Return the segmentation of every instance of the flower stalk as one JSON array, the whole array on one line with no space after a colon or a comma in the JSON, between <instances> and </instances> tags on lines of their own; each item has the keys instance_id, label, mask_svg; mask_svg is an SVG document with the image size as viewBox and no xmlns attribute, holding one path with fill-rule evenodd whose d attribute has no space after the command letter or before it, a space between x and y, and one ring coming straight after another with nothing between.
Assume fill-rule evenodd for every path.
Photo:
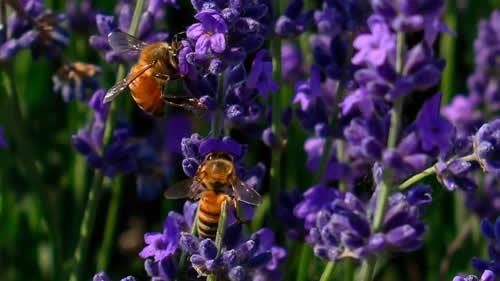
<instances>
[{"instance_id":1,"label":"flower stalk","mask_svg":"<svg viewBox=\"0 0 500 281\"><path fill-rule=\"evenodd\" d=\"M5 122L9 131L11 131L19 148L16 152L23 164L23 168L26 169L27 179L34 188L35 196L38 208L41 212L41 217L44 223L47 227L49 241L52 246L52 258L54 278L56 279L61 277L60 265L62 261L60 237L58 237L57 222L55 214L51 209L51 201L46 190L43 190L45 186L40 172L33 157L35 154L29 142L29 138L25 133L23 129L19 124L24 124L24 118L21 111L19 103L18 94L15 87L14 71L6 67L5 71L1 71L3 85L8 97L8 103L7 107L10 111L8 115L11 120L16 120L14 125L12 122Z\"/></svg>"},{"instance_id":2,"label":"flower stalk","mask_svg":"<svg viewBox=\"0 0 500 281\"><path fill-rule=\"evenodd\" d=\"M320 281L327 281L331 280L331 278L336 266L336 262L334 261L329 261L326 266L324 271L323 272L321 276Z\"/></svg>"},{"instance_id":3,"label":"flower stalk","mask_svg":"<svg viewBox=\"0 0 500 281\"><path fill-rule=\"evenodd\" d=\"M224 125L223 113L224 103L224 74L220 74L217 86L216 99L216 108L213 116L212 119L211 129L213 136L217 138L221 136Z\"/></svg>"},{"instance_id":4,"label":"flower stalk","mask_svg":"<svg viewBox=\"0 0 500 281\"><path fill-rule=\"evenodd\" d=\"M389 196L392 190L393 184L392 180L393 176L391 169L384 169L383 174L383 178L380 187L379 193L377 197L377 201L376 208L372 225L372 231L377 232L381 228L388 201ZM393 110L391 116L391 122L388 139L387 146L388 149L392 149L396 147L399 133L402 121L402 116L403 98L400 97L395 100ZM397 32L396 67L396 73L402 74L404 56L405 40L403 32ZM374 268L377 260L376 258L371 258L364 263L365 269L362 280L368 281L373 279Z\"/></svg>"},{"instance_id":5,"label":"flower stalk","mask_svg":"<svg viewBox=\"0 0 500 281\"><path fill-rule=\"evenodd\" d=\"M97 170L94 175L94 179L89 193L87 205L85 209L80 229L80 236L73 257L73 266L69 281L76 281L80 279L84 259L87 253L88 243L94 222L98 204L101 198L104 178L104 176ZM138 28L140 17L145 5L145 0L138 0L136 3L131 23L129 30L129 34L136 35ZM114 115L114 108L112 103L108 119L106 121L106 128L103 143L106 145L111 138L115 122ZM121 80L125 75L125 65L119 65L117 72L117 81ZM104 256L110 256L111 247L103 250L109 253L100 252ZM119 200L119 198L112 198L111 200ZM106 264L101 260L100 265ZM113 193L115 197L120 194ZM119 202L116 203L118 206Z\"/></svg>"},{"instance_id":6,"label":"flower stalk","mask_svg":"<svg viewBox=\"0 0 500 281\"><path fill-rule=\"evenodd\" d=\"M277 92L271 94L272 125L271 128L273 133L278 139L278 145L272 149L270 173L271 206L274 211L277 207L279 191L281 184L281 155L282 151L281 140L281 97L279 89ZM278 85L282 85L281 68L281 39L276 33L271 42L273 61L273 79ZM274 13L273 17L276 22L281 14L281 5L280 0L273 0L273 7Z\"/></svg>"},{"instance_id":7,"label":"flower stalk","mask_svg":"<svg viewBox=\"0 0 500 281\"><path fill-rule=\"evenodd\" d=\"M218 226L216 234L215 242L217 249L217 255L221 255L220 254L222 250L222 245L224 236L225 228L226 230L227 210L227 206L228 200L226 200L222 203L221 208L221 214L219 218ZM216 281L216 278L213 274L208 276L207 281Z\"/></svg>"},{"instance_id":8,"label":"flower stalk","mask_svg":"<svg viewBox=\"0 0 500 281\"><path fill-rule=\"evenodd\" d=\"M398 186L399 190L405 190L429 176L432 175L436 174L437 171L434 164L430 167L411 177L406 180ZM460 158L460 160L471 162L469 161L476 161L476 155L472 154ZM452 159L450 162L453 161Z\"/></svg>"},{"instance_id":9,"label":"flower stalk","mask_svg":"<svg viewBox=\"0 0 500 281\"><path fill-rule=\"evenodd\" d=\"M102 182L104 177L99 171L95 171L94 177L92 185L90 189L89 194L88 201L85 210L80 228L79 236L79 240L76 248L74 254L73 259L74 263L73 268L69 280L72 281L82 280L81 275L83 268L84 263L88 248L89 239L93 228L98 205L102 192Z\"/></svg>"}]
</instances>

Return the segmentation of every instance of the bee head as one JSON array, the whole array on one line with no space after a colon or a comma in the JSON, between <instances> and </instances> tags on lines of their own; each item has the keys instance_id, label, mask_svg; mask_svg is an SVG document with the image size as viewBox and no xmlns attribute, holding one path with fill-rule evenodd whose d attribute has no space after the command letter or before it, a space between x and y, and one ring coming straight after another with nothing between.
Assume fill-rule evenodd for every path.
<instances>
[{"instance_id":1,"label":"bee head","mask_svg":"<svg viewBox=\"0 0 500 281\"><path fill-rule=\"evenodd\" d=\"M220 178L224 178L228 176L232 173L234 168L233 161L231 155L226 153L220 152L213 152L208 154L205 158L205 165L206 171L215 177Z\"/></svg>"}]
</instances>

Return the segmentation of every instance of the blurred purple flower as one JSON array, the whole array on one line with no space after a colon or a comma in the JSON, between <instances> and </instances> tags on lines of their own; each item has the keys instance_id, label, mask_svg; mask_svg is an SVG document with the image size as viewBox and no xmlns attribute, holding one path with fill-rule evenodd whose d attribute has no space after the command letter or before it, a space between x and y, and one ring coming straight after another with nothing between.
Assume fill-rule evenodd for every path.
<instances>
[{"instance_id":1,"label":"blurred purple flower","mask_svg":"<svg viewBox=\"0 0 500 281\"><path fill-rule=\"evenodd\" d=\"M414 32L423 31L425 40L429 44L433 44L439 32L450 32L447 26L441 22L440 18L445 7L445 0L422 0L418 1L410 0L371 0L374 11L384 17L394 30L404 32Z\"/></svg>"},{"instance_id":2,"label":"blurred purple flower","mask_svg":"<svg viewBox=\"0 0 500 281\"><path fill-rule=\"evenodd\" d=\"M79 129L78 133L72 136L72 142L75 150L84 156L89 164L94 168L102 170L103 174L111 177L118 173L126 173L135 171L137 167L136 154L138 148L136 144L131 141L132 133L126 124L119 122L118 126L113 132L112 137L108 145L104 145L103 138L106 127L106 122L108 117L109 105L102 102L106 91L100 89L94 93L88 104L94 111L94 117L86 127Z\"/></svg>"},{"instance_id":3,"label":"blurred purple flower","mask_svg":"<svg viewBox=\"0 0 500 281\"><path fill-rule=\"evenodd\" d=\"M475 55L475 72L468 78L468 86L470 95L479 100L484 104L484 108L488 111L500 110L500 81L498 77L500 74L500 14L500 10L494 10L489 19L484 19L479 22L478 29L478 34L474 43Z\"/></svg>"},{"instance_id":4,"label":"blurred purple flower","mask_svg":"<svg viewBox=\"0 0 500 281\"><path fill-rule=\"evenodd\" d=\"M112 279L104 272L100 272L98 273L97 273L93 276L92 281L112 281ZM136 281L136 279L132 276L128 276L121 279L119 280L122 281Z\"/></svg>"},{"instance_id":5,"label":"blurred purple flower","mask_svg":"<svg viewBox=\"0 0 500 281\"><path fill-rule=\"evenodd\" d=\"M65 10L72 30L87 35L91 32L95 30L96 25L95 18L96 12L92 5L91 0L84 0L80 1L74 0L70 0L72 1L67 1Z\"/></svg>"},{"instance_id":6,"label":"blurred purple flower","mask_svg":"<svg viewBox=\"0 0 500 281\"><path fill-rule=\"evenodd\" d=\"M481 126L474 138L474 152L485 171L486 171L495 175L500 175L500 119L496 119L492 121Z\"/></svg>"},{"instance_id":7,"label":"blurred purple flower","mask_svg":"<svg viewBox=\"0 0 500 281\"><path fill-rule=\"evenodd\" d=\"M371 33L359 35L353 42L354 48L359 51L353 56L352 61L353 64L366 64L375 66L379 66L383 64L388 60L394 60L394 57L396 45L395 34L391 32L389 28L380 16L371 16L368 20L368 24Z\"/></svg>"},{"instance_id":8,"label":"blurred purple flower","mask_svg":"<svg viewBox=\"0 0 500 281\"><path fill-rule=\"evenodd\" d=\"M312 25L313 21L313 11L302 12L304 4L304 0L292 0L288 2L288 5L283 15L278 18L275 27L275 32L279 35L285 37L294 37L298 36L304 32L308 28Z\"/></svg>"},{"instance_id":9,"label":"blurred purple flower","mask_svg":"<svg viewBox=\"0 0 500 281\"><path fill-rule=\"evenodd\" d=\"M4 131L3 127L0 127L0 147L3 148L7 148L8 146L8 144L5 138Z\"/></svg>"},{"instance_id":10,"label":"blurred purple flower","mask_svg":"<svg viewBox=\"0 0 500 281\"><path fill-rule=\"evenodd\" d=\"M464 137L472 135L478 129L481 122L482 117L482 113L478 109L478 104L475 98L468 96L458 95L453 98L451 103L443 108L443 115L453 124L456 129L456 134L460 137Z\"/></svg>"},{"instance_id":11,"label":"blurred purple flower","mask_svg":"<svg viewBox=\"0 0 500 281\"><path fill-rule=\"evenodd\" d=\"M484 236L488 241L488 252L490 259L486 260L480 258L474 257L472 260L472 265L477 271L482 272L486 270L489 270L493 272L495 276L500 276L500 242L500 217L497 217L494 223L490 222L486 219L482 220L481 225L481 231Z\"/></svg>"},{"instance_id":12,"label":"blurred purple flower","mask_svg":"<svg viewBox=\"0 0 500 281\"><path fill-rule=\"evenodd\" d=\"M472 275L462 276L463 275L457 276L455 276L452 281L495 281L495 275L492 271L488 270L485 270L482 274L480 278L476 276Z\"/></svg>"},{"instance_id":13,"label":"blurred purple flower","mask_svg":"<svg viewBox=\"0 0 500 281\"><path fill-rule=\"evenodd\" d=\"M18 52L24 49L31 49L31 53L34 58L44 55L51 59L59 58L61 50L69 45L69 33L62 25L66 19L65 14L57 14L45 7L44 3L40 0L29 0L18 3L19 5L11 15L8 20L8 29L6 32L5 41L0 41L0 61L13 59Z\"/></svg>"},{"instance_id":14,"label":"blurred purple flower","mask_svg":"<svg viewBox=\"0 0 500 281\"><path fill-rule=\"evenodd\" d=\"M451 137L454 132L453 126L446 120L441 117L440 113L441 95L439 92L423 104L416 121L416 129L425 152L437 148L441 151L446 151L450 148L451 142Z\"/></svg>"},{"instance_id":15,"label":"blurred purple flower","mask_svg":"<svg viewBox=\"0 0 500 281\"><path fill-rule=\"evenodd\" d=\"M302 54L301 49L290 43L284 43L281 48L282 75L284 80L288 82L295 82L304 77L304 67Z\"/></svg>"},{"instance_id":16,"label":"blurred purple flower","mask_svg":"<svg viewBox=\"0 0 500 281\"><path fill-rule=\"evenodd\" d=\"M252 67L247 79L247 87L251 89L257 88L263 97L268 98L270 92L276 92L280 86L272 80L272 76L273 68L272 59L267 50L262 49L258 52L252 64Z\"/></svg>"}]
</instances>

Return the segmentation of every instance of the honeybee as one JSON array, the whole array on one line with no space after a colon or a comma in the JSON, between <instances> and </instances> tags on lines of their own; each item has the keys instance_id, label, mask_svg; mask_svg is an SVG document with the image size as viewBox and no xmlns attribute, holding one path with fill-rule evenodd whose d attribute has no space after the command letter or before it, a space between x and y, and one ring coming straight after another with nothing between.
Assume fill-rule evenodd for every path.
<instances>
[{"instance_id":1,"label":"honeybee","mask_svg":"<svg viewBox=\"0 0 500 281\"><path fill-rule=\"evenodd\" d=\"M108 41L113 50L119 53L132 52L139 52L139 58L137 63L132 68L126 78L119 81L105 94L104 103L110 102L129 87L133 99L142 110L153 115L161 115L166 104L177 106L190 110L207 108L197 98L189 97L169 96L165 94L165 89L169 81L181 78L181 76L178 72L178 63L177 54L182 46L176 39L171 43L159 42L148 44L126 33L120 32L111 32L108 36Z\"/></svg>"},{"instance_id":2,"label":"honeybee","mask_svg":"<svg viewBox=\"0 0 500 281\"><path fill-rule=\"evenodd\" d=\"M199 167L194 177L180 182L168 188L164 194L166 198L172 199L185 198L189 198L193 200L200 200L199 207L197 214L197 230L200 237L214 239L216 235L220 215L223 202L233 199L237 211L239 201L254 205L260 204L262 200L260 194L238 178L232 155L225 152L212 152L207 155L202 163ZM237 219L241 219L236 215Z\"/></svg>"}]
</instances>

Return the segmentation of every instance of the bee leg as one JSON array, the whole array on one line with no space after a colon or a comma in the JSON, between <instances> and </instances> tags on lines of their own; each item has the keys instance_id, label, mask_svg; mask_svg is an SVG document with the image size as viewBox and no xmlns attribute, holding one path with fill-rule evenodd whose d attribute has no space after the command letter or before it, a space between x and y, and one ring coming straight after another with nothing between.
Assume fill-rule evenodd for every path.
<instances>
[{"instance_id":1,"label":"bee leg","mask_svg":"<svg viewBox=\"0 0 500 281\"><path fill-rule=\"evenodd\" d=\"M234 215L237 221L242 224L246 224L250 223L251 220L246 220L242 217L240 205L236 199L233 199L234 205Z\"/></svg>"}]
</instances>

